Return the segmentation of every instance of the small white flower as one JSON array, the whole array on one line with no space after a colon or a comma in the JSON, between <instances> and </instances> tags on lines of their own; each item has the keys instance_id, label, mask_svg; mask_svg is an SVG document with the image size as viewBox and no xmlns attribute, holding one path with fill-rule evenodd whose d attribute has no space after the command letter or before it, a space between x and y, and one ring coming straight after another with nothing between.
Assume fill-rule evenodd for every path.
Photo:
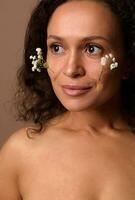
<instances>
[{"instance_id":1,"label":"small white flower","mask_svg":"<svg viewBox=\"0 0 135 200\"><path fill-rule=\"evenodd\" d=\"M39 68L35 69L39 72L41 72L41 69Z\"/></svg>"},{"instance_id":2,"label":"small white flower","mask_svg":"<svg viewBox=\"0 0 135 200\"><path fill-rule=\"evenodd\" d=\"M116 62L116 60L114 56L112 60L114 62Z\"/></svg>"},{"instance_id":3,"label":"small white flower","mask_svg":"<svg viewBox=\"0 0 135 200\"><path fill-rule=\"evenodd\" d=\"M38 53L42 52L41 48L36 48L36 50Z\"/></svg>"},{"instance_id":4,"label":"small white flower","mask_svg":"<svg viewBox=\"0 0 135 200\"><path fill-rule=\"evenodd\" d=\"M115 64L113 62L110 66L110 68L112 71L115 67Z\"/></svg>"},{"instance_id":5,"label":"small white flower","mask_svg":"<svg viewBox=\"0 0 135 200\"><path fill-rule=\"evenodd\" d=\"M118 62L115 62L115 67L118 67Z\"/></svg>"},{"instance_id":6,"label":"small white flower","mask_svg":"<svg viewBox=\"0 0 135 200\"><path fill-rule=\"evenodd\" d=\"M101 65L104 66L107 64L107 58L106 57L102 57L101 60Z\"/></svg>"},{"instance_id":7,"label":"small white flower","mask_svg":"<svg viewBox=\"0 0 135 200\"><path fill-rule=\"evenodd\" d=\"M32 61L32 65L36 64L35 63L35 61Z\"/></svg>"},{"instance_id":8,"label":"small white flower","mask_svg":"<svg viewBox=\"0 0 135 200\"><path fill-rule=\"evenodd\" d=\"M35 66L33 66L32 69L33 73L36 69Z\"/></svg>"},{"instance_id":9,"label":"small white flower","mask_svg":"<svg viewBox=\"0 0 135 200\"><path fill-rule=\"evenodd\" d=\"M110 58L113 58L113 55L111 54L109 54Z\"/></svg>"},{"instance_id":10,"label":"small white flower","mask_svg":"<svg viewBox=\"0 0 135 200\"><path fill-rule=\"evenodd\" d=\"M118 67L118 63L116 61L114 64L113 62L110 66L111 71L112 70Z\"/></svg>"},{"instance_id":11,"label":"small white flower","mask_svg":"<svg viewBox=\"0 0 135 200\"><path fill-rule=\"evenodd\" d=\"M38 59L42 59L42 55L38 55Z\"/></svg>"},{"instance_id":12,"label":"small white flower","mask_svg":"<svg viewBox=\"0 0 135 200\"><path fill-rule=\"evenodd\" d=\"M32 67L32 71L42 72L41 71L41 69L44 68L44 59L42 55L42 49L40 48L36 48L37 55L32 56L32 55L28 58L32 59L32 62L31 62L33 66Z\"/></svg>"},{"instance_id":13,"label":"small white flower","mask_svg":"<svg viewBox=\"0 0 135 200\"><path fill-rule=\"evenodd\" d=\"M35 66L37 66L38 60L35 60L34 63Z\"/></svg>"},{"instance_id":14,"label":"small white flower","mask_svg":"<svg viewBox=\"0 0 135 200\"><path fill-rule=\"evenodd\" d=\"M118 67L118 62L116 62L116 58L112 55L114 54L109 53L111 54L105 55L105 56L101 58L101 65L104 66L106 65L108 60L110 59L110 62L112 59L112 63L110 65L110 69L113 70L113 69Z\"/></svg>"},{"instance_id":15,"label":"small white flower","mask_svg":"<svg viewBox=\"0 0 135 200\"><path fill-rule=\"evenodd\" d=\"M110 57L107 55L104 56L108 59Z\"/></svg>"},{"instance_id":16,"label":"small white flower","mask_svg":"<svg viewBox=\"0 0 135 200\"><path fill-rule=\"evenodd\" d=\"M33 56L32 55L28 58L33 59Z\"/></svg>"}]
</instances>

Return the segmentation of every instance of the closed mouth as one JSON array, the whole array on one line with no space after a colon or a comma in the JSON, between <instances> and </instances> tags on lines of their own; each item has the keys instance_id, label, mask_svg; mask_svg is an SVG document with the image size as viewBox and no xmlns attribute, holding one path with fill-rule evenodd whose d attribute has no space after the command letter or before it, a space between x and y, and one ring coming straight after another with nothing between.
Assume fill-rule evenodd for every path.
<instances>
[{"instance_id":1,"label":"closed mouth","mask_svg":"<svg viewBox=\"0 0 135 200\"><path fill-rule=\"evenodd\" d=\"M65 85L67 86L62 86L62 88L65 94L72 96L77 96L87 93L92 87L77 86L73 86L69 85L71 86L67 85L69 86Z\"/></svg>"},{"instance_id":2,"label":"closed mouth","mask_svg":"<svg viewBox=\"0 0 135 200\"><path fill-rule=\"evenodd\" d=\"M92 88L88 86L84 86L72 85L63 85L62 87L66 89L75 90L86 90Z\"/></svg>"}]
</instances>

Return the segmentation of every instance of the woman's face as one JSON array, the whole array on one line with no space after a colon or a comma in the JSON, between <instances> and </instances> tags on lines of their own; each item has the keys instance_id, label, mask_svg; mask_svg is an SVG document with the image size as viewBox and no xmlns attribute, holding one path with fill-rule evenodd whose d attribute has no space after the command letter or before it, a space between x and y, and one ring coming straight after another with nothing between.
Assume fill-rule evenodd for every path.
<instances>
[{"instance_id":1,"label":"woman's face","mask_svg":"<svg viewBox=\"0 0 135 200\"><path fill-rule=\"evenodd\" d=\"M49 22L47 32L47 44L48 50L47 55L47 59L49 66L48 73L55 93L58 98L65 108L71 111L78 111L92 109L104 104L118 95L120 88L121 73L122 65L124 64L123 51L123 43L121 31L117 18L110 10L107 6L102 3L87 1L70 1L59 6L54 12ZM101 61L101 57L102 57L109 53L113 54L120 66L114 70L110 70L109 64L101 78L99 78L102 70Z\"/></svg>"}]
</instances>

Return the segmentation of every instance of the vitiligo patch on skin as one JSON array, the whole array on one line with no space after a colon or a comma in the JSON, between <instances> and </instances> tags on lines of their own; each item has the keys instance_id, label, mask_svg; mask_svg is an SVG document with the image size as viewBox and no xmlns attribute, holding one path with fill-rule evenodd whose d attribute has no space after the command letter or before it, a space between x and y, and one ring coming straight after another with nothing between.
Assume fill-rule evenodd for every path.
<instances>
[{"instance_id":1,"label":"vitiligo patch on skin","mask_svg":"<svg viewBox=\"0 0 135 200\"><path fill-rule=\"evenodd\" d=\"M111 63L110 66L110 70L112 70L118 67L118 62L116 62L116 58L110 53L111 54L105 55L105 56L101 58L101 65L103 66L107 65L108 61L112 62Z\"/></svg>"}]
</instances>

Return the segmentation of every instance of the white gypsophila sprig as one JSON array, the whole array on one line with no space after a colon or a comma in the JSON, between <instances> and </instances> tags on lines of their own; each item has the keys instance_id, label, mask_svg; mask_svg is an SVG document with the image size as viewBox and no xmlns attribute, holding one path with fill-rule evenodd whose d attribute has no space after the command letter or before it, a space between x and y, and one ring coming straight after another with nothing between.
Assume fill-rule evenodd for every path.
<instances>
[{"instance_id":1,"label":"white gypsophila sprig","mask_svg":"<svg viewBox=\"0 0 135 200\"><path fill-rule=\"evenodd\" d=\"M33 64L32 70L33 72L38 71L36 72L41 72L41 69L44 68L44 61L41 48L36 48L37 55L35 56L36 55L32 56L32 55L29 57L32 61L32 66Z\"/></svg>"},{"instance_id":2,"label":"white gypsophila sprig","mask_svg":"<svg viewBox=\"0 0 135 200\"><path fill-rule=\"evenodd\" d=\"M102 66L101 72L99 78L100 81L103 75L104 72L105 74L105 72L108 68L108 63L110 62L109 66L110 70L112 70L118 67L118 62L116 62L116 58L114 57L112 53L110 53L102 57L101 58L101 68Z\"/></svg>"},{"instance_id":3,"label":"white gypsophila sprig","mask_svg":"<svg viewBox=\"0 0 135 200\"><path fill-rule=\"evenodd\" d=\"M118 62L116 62L116 58L111 54L107 55L105 55L105 56L101 58L101 65L104 66L106 65L109 60L109 58L112 62L110 65L110 70L112 70L118 67Z\"/></svg>"}]
</instances>

